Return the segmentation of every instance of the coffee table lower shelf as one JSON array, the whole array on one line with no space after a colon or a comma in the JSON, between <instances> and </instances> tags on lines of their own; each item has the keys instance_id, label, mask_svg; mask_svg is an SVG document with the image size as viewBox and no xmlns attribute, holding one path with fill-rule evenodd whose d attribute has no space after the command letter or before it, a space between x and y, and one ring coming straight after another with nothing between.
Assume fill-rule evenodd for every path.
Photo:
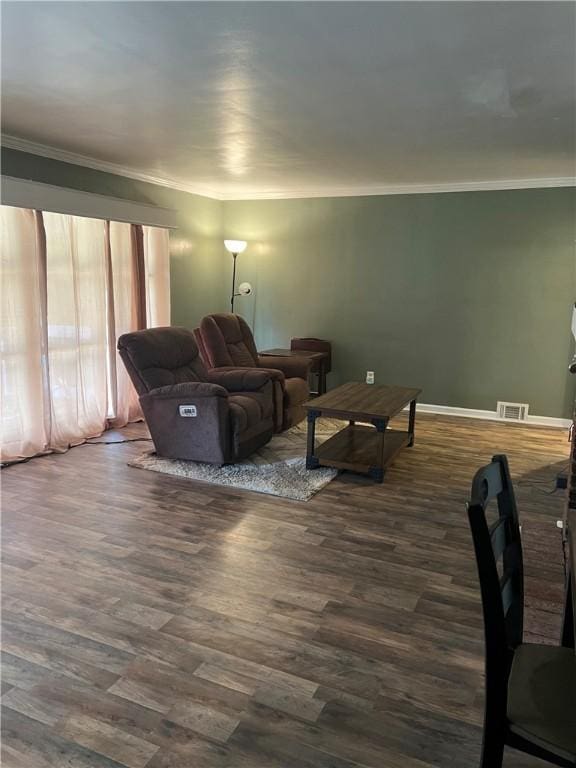
<instances>
[{"instance_id":1,"label":"coffee table lower shelf","mask_svg":"<svg viewBox=\"0 0 576 768\"><path fill-rule=\"evenodd\" d=\"M311 469L321 466L364 473L378 480L382 480L385 468L390 464L402 448L411 444L412 436L409 432L386 429L383 433L371 426L356 424L350 424L327 440L315 448L313 455L307 457L307 467ZM384 437L384 446L382 452L381 443Z\"/></svg>"}]
</instances>

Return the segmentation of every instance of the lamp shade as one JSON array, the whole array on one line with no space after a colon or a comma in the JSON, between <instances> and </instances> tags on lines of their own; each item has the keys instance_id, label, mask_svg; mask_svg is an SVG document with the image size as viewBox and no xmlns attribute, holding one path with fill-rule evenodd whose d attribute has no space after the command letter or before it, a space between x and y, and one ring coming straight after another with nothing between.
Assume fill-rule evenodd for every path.
<instances>
[{"instance_id":1,"label":"lamp shade","mask_svg":"<svg viewBox=\"0 0 576 768\"><path fill-rule=\"evenodd\" d=\"M242 282L238 287L238 294L242 296L246 296L251 294L252 292L252 287L250 283L248 282Z\"/></svg>"},{"instance_id":2,"label":"lamp shade","mask_svg":"<svg viewBox=\"0 0 576 768\"><path fill-rule=\"evenodd\" d=\"M238 254L242 253L245 249L247 245L247 241L235 240L224 240L224 244L227 250L232 254Z\"/></svg>"}]
</instances>

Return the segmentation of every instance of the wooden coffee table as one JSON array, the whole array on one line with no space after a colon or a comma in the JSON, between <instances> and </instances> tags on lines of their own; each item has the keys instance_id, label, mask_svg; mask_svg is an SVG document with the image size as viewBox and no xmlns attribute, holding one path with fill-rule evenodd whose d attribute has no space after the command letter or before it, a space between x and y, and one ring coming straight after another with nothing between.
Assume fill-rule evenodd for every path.
<instances>
[{"instance_id":1,"label":"wooden coffee table","mask_svg":"<svg viewBox=\"0 0 576 768\"><path fill-rule=\"evenodd\" d=\"M421 389L392 386L374 385L352 382L344 384L317 398L306 403L308 425L306 467L311 470L321 466L354 471L367 474L378 482L382 482L386 468L404 446L413 446L414 440L416 401ZM315 447L315 420L321 416L348 421L348 425L320 445ZM408 431L388 430L388 422L406 406L410 405ZM368 422L368 424L359 424L355 422Z\"/></svg>"}]
</instances>

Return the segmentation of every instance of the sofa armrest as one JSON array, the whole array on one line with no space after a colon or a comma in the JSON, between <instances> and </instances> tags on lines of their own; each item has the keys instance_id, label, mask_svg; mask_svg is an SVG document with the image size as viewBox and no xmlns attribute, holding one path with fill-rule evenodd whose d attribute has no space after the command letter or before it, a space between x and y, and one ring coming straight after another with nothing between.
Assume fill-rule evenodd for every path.
<instances>
[{"instance_id":1,"label":"sofa armrest","mask_svg":"<svg viewBox=\"0 0 576 768\"><path fill-rule=\"evenodd\" d=\"M216 383L202 382L187 382L165 386L153 389L141 397L160 399L186 399L192 397L198 398L213 397L227 397L228 393L226 389Z\"/></svg>"},{"instance_id":2,"label":"sofa armrest","mask_svg":"<svg viewBox=\"0 0 576 768\"><path fill-rule=\"evenodd\" d=\"M232 459L232 447L228 391L217 384L202 382L187 382L154 389L140 397L140 403L158 455L164 457L224 464Z\"/></svg>"},{"instance_id":3,"label":"sofa armrest","mask_svg":"<svg viewBox=\"0 0 576 768\"><path fill-rule=\"evenodd\" d=\"M280 370L276 369L253 367L236 367L224 366L209 370L209 376L211 377L230 372L239 377L245 373L249 372L256 375L265 377L265 382L261 387L256 390L249 390L245 388L242 390L230 389L231 393L236 393L252 391L262 391L266 385L270 382L274 416L274 427L275 431L281 431L284 417L283 415L285 391L285 379L284 375ZM229 379L224 386L231 386L237 382ZM251 381L257 381L257 379L251 379Z\"/></svg>"},{"instance_id":4,"label":"sofa armrest","mask_svg":"<svg viewBox=\"0 0 576 768\"><path fill-rule=\"evenodd\" d=\"M212 384L219 385L230 392L257 392L263 389L274 377L270 372L256 368L233 368L227 367L223 368L212 369L208 371L208 378Z\"/></svg>"},{"instance_id":5,"label":"sofa armrest","mask_svg":"<svg viewBox=\"0 0 576 768\"><path fill-rule=\"evenodd\" d=\"M286 378L301 378L307 381L310 370L313 364L313 359L306 357L292 356L288 357L268 355L258 355L259 367L267 369L276 369L281 371Z\"/></svg>"}]
</instances>

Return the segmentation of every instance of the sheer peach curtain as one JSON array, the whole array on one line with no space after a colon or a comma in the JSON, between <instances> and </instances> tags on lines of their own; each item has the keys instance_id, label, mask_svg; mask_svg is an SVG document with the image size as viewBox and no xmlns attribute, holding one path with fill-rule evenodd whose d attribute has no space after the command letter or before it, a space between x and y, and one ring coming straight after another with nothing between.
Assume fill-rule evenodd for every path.
<instances>
[{"instance_id":1,"label":"sheer peach curtain","mask_svg":"<svg viewBox=\"0 0 576 768\"><path fill-rule=\"evenodd\" d=\"M143 234L143 247L146 277L146 297L147 327L170 326L170 298L169 247L169 234L167 230L154 227L143 226L142 230Z\"/></svg>"},{"instance_id":2,"label":"sheer peach curtain","mask_svg":"<svg viewBox=\"0 0 576 768\"><path fill-rule=\"evenodd\" d=\"M50 448L63 449L76 442L99 434L105 429L108 409L107 382L108 335L107 298L107 234L105 221L44 212L43 217L46 236L48 309L48 350L51 411L51 433Z\"/></svg>"},{"instance_id":3,"label":"sheer peach curtain","mask_svg":"<svg viewBox=\"0 0 576 768\"><path fill-rule=\"evenodd\" d=\"M1 306L1 461L9 461L49 450L62 450L99 434L110 425L120 426L142 417L138 399L115 349L120 334L155 324L170 324L168 232L156 228L0 206Z\"/></svg>"},{"instance_id":4,"label":"sheer peach curtain","mask_svg":"<svg viewBox=\"0 0 576 768\"><path fill-rule=\"evenodd\" d=\"M44 451L48 444L49 425L45 417L47 401L46 382L46 330L43 318L45 303L45 271L44 250L36 213L32 211L0 206L0 318L1 322L0 353L1 376L0 385L0 436L3 454L9 457L28 456Z\"/></svg>"},{"instance_id":5,"label":"sheer peach curtain","mask_svg":"<svg viewBox=\"0 0 576 768\"><path fill-rule=\"evenodd\" d=\"M143 262L139 245L139 234L136 227L126 223L110 222L110 245L113 309L115 372L111 377L112 424L117 427L123 426L142 417L138 397L116 349L116 339L124 333L146 327L146 312L142 278Z\"/></svg>"}]
</instances>

